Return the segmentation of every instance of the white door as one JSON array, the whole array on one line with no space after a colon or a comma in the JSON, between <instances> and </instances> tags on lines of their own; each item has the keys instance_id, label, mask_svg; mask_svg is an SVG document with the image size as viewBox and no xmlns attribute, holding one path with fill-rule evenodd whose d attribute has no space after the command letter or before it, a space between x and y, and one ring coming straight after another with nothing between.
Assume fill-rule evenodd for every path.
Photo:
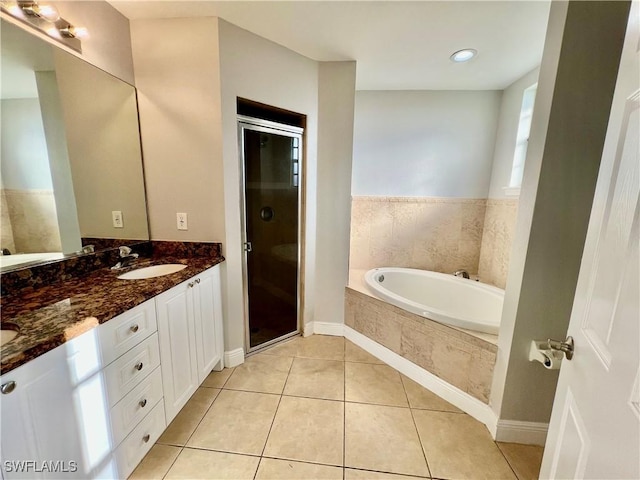
<instances>
[{"instance_id":1,"label":"white door","mask_svg":"<svg viewBox=\"0 0 640 480\"><path fill-rule=\"evenodd\" d=\"M633 4L626 37L595 196L568 333L575 339L575 352L572 361L563 361L556 393L540 478L572 479L577 478L620 479L640 479L640 307L639 262L640 120L639 4L636 0Z\"/></svg>"}]
</instances>

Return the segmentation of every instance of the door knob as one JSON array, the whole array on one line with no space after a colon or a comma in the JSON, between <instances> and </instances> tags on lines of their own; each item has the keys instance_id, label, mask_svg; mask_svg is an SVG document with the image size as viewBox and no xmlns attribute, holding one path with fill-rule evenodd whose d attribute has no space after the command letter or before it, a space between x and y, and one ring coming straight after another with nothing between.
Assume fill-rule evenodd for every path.
<instances>
[{"instance_id":1,"label":"door knob","mask_svg":"<svg viewBox=\"0 0 640 480\"><path fill-rule=\"evenodd\" d=\"M547 340L547 345L550 350L560 351L564 353L567 360L571 360L573 358L574 350L574 341L572 337L568 336L565 341L561 341L550 339Z\"/></svg>"}]
</instances>

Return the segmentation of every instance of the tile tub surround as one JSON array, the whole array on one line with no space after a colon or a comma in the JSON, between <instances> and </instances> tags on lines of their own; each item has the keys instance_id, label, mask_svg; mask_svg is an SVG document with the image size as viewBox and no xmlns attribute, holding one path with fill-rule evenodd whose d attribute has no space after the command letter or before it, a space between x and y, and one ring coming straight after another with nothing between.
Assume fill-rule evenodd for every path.
<instances>
[{"instance_id":1,"label":"tile tub surround","mask_svg":"<svg viewBox=\"0 0 640 480\"><path fill-rule=\"evenodd\" d=\"M130 269L165 263L180 263L188 265L184 270L167 276L138 280L121 280L116 277L129 269L114 271L107 267L96 270L89 274L50 284L36 289L28 288L1 299L1 321L19 326L20 334L0 349L0 375L5 373L39 356L128 310L217 264L225 260L221 255L193 256L172 256L154 253L151 257L139 259ZM220 252L220 244L215 244L209 249L210 253ZM185 252L190 250L179 246L172 251ZM163 246L164 251L171 250L172 246Z\"/></svg>"},{"instance_id":2,"label":"tile tub surround","mask_svg":"<svg viewBox=\"0 0 640 480\"><path fill-rule=\"evenodd\" d=\"M352 200L351 229L350 268L367 270L376 267L389 266L415 268L440 272L451 272L463 268L474 274L478 271L478 267L487 199L444 198L440 197L407 197L353 196Z\"/></svg>"},{"instance_id":3,"label":"tile tub surround","mask_svg":"<svg viewBox=\"0 0 640 480\"><path fill-rule=\"evenodd\" d=\"M212 373L167 429L171 434L162 436L129 479L174 478L337 480L405 480L422 478L455 479L532 479L538 477L542 447L497 443L492 440L486 427L423 387L387 366L383 385L376 382L380 377L380 361L343 337L312 336L292 339L247 358L246 363L235 368ZM288 371L282 365L291 365Z\"/></svg>"},{"instance_id":4,"label":"tile tub surround","mask_svg":"<svg viewBox=\"0 0 640 480\"><path fill-rule=\"evenodd\" d=\"M479 262L478 273L482 281L504 289L506 284L509 263L516 225L518 208L518 199L488 199L487 203Z\"/></svg>"},{"instance_id":5,"label":"tile tub surround","mask_svg":"<svg viewBox=\"0 0 640 480\"><path fill-rule=\"evenodd\" d=\"M345 291L345 324L350 327L481 401L488 404L489 400L493 370L496 361L497 345L476 336L405 311L376 298L347 287Z\"/></svg>"},{"instance_id":6,"label":"tile tub surround","mask_svg":"<svg viewBox=\"0 0 640 480\"><path fill-rule=\"evenodd\" d=\"M4 241L1 247L10 249L12 253L25 253L54 252L61 251L61 242L54 194L53 190L24 190L2 189L3 206L7 211L3 219L3 230L8 216L12 238L5 246ZM13 242L13 249L9 246Z\"/></svg>"}]
</instances>

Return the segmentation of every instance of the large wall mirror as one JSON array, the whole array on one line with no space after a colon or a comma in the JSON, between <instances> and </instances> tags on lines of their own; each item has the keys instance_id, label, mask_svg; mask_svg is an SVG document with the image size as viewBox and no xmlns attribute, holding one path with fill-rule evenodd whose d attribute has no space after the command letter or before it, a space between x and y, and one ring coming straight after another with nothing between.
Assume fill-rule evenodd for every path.
<instances>
[{"instance_id":1,"label":"large wall mirror","mask_svg":"<svg viewBox=\"0 0 640 480\"><path fill-rule=\"evenodd\" d=\"M18 27L2 20L1 31L1 152L0 163L1 211L0 266L5 272L21 266L79 254L89 244L98 250L149 239L136 95L134 87L29 33Z\"/></svg>"}]
</instances>

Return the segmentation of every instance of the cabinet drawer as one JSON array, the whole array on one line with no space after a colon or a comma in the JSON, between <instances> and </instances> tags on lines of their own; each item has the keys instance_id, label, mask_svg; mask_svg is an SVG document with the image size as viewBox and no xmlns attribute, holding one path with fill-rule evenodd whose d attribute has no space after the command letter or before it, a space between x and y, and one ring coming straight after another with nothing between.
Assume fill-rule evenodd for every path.
<instances>
[{"instance_id":1,"label":"cabinet drawer","mask_svg":"<svg viewBox=\"0 0 640 480\"><path fill-rule=\"evenodd\" d=\"M132 430L153 408L162 398L162 381L160 367L158 367L146 378L111 409L111 422L113 441L113 445L118 445Z\"/></svg>"},{"instance_id":2,"label":"cabinet drawer","mask_svg":"<svg viewBox=\"0 0 640 480\"><path fill-rule=\"evenodd\" d=\"M165 419L163 402L161 400L153 409L123 441L115 451L115 456L118 467L120 478L127 478L146 454L150 450L165 428Z\"/></svg>"},{"instance_id":3,"label":"cabinet drawer","mask_svg":"<svg viewBox=\"0 0 640 480\"><path fill-rule=\"evenodd\" d=\"M113 362L104 369L105 380L107 387L107 394L109 401L109 407L112 407L129 392L153 371L160 363L157 332Z\"/></svg>"},{"instance_id":4,"label":"cabinet drawer","mask_svg":"<svg viewBox=\"0 0 640 480\"><path fill-rule=\"evenodd\" d=\"M99 327L99 339L102 352L102 357L103 365L108 365L143 340L148 337L157 330L155 302L150 300L110 320Z\"/></svg>"}]
</instances>

